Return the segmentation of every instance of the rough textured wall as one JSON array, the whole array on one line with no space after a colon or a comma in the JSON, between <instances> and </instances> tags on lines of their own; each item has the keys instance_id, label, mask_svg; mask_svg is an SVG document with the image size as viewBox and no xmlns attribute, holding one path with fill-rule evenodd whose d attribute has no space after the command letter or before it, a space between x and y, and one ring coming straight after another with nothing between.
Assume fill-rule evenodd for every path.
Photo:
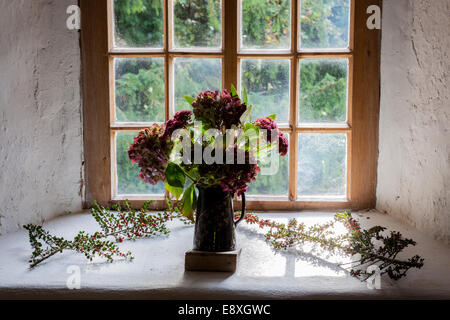
<instances>
[{"instance_id":1,"label":"rough textured wall","mask_svg":"<svg viewBox=\"0 0 450 320\"><path fill-rule=\"evenodd\" d=\"M53 216L81 210L80 186L82 163L82 138L80 84L80 61L79 32L66 29L66 8L71 4L76 4L77 0L0 0L0 212L3 232L15 230L25 223L38 223Z\"/></svg>"},{"instance_id":2,"label":"rough textured wall","mask_svg":"<svg viewBox=\"0 0 450 320\"><path fill-rule=\"evenodd\" d=\"M450 0L384 0L382 35L380 136L380 147L377 195L377 207L412 224L438 239L450 242L450 57Z\"/></svg>"}]
</instances>

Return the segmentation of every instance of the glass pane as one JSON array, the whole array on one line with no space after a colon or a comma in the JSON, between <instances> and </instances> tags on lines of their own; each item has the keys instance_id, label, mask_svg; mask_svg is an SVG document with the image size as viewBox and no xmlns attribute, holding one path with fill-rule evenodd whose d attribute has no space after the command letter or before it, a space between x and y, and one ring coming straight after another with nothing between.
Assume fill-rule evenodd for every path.
<instances>
[{"instance_id":1,"label":"glass pane","mask_svg":"<svg viewBox=\"0 0 450 320\"><path fill-rule=\"evenodd\" d=\"M115 61L115 85L116 121L123 122L165 122L164 83L164 58L117 58Z\"/></svg>"},{"instance_id":2,"label":"glass pane","mask_svg":"<svg viewBox=\"0 0 450 320\"><path fill-rule=\"evenodd\" d=\"M222 86L222 63L221 59L211 58L175 58L173 63L175 75L175 111L186 110L193 108L185 101L184 96L196 96L203 91L208 90L221 90Z\"/></svg>"},{"instance_id":3,"label":"glass pane","mask_svg":"<svg viewBox=\"0 0 450 320\"><path fill-rule=\"evenodd\" d=\"M140 48L144 47L153 48L164 48L164 26L163 19L164 13L162 0L114 0L114 47L131 47Z\"/></svg>"},{"instance_id":4,"label":"glass pane","mask_svg":"<svg viewBox=\"0 0 450 320\"><path fill-rule=\"evenodd\" d=\"M289 183L289 156L287 155L283 157L281 155L279 158L279 165L278 172L273 175L262 175L262 173L259 173L256 180L249 184L246 194L251 195L263 195L286 196L288 195ZM286 133L283 134L289 141L289 135Z\"/></svg>"},{"instance_id":5,"label":"glass pane","mask_svg":"<svg viewBox=\"0 0 450 320\"><path fill-rule=\"evenodd\" d=\"M222 0L193 0L189 1L183 0L175 0L173 5L174 11L173 22L174 20L174 35L173 39L175 48L212 48L210 47L220 48L222 43Z\"/></svg>"},{"instance_id":6,"label":"glass pane","mask_svg":"<svg viewBox=\"0 0 450 320\"><path fill-rule=\"evenodd\" d=\"M346 122L347 118L348 75L348 59L344 58L337 59L300 59L300 79L299 110L299 118L300 122L313 123L323 123Z\"/></svg>"},{"instance_id":7,"label":"glass pane","mask_svg":"<svg viewBox=\"0 0 450 320\"><path fill-rule=\"evenodd\" d=\"M117 192L122 195L129 194L164 194L165 190L164 183L160 182L155 186L148 184L146 184L138 177L140 170L137 164L132 164L128 156L127 152L131 143L138 132L117 132L116 135L117 178L118 178Z\"/></svg>"},{"instance_id":8,"label":"glass pane","mask_svg":"<svg viewBox=\"0 0 450 320\"><path fill-rule=\"evenodd\" d=\"M301 0L300 22L301 36L301 49L327 49L348 48L349 44L350 3L350 0Z\"/></svg>"},{"instance_id":9,"label":"glass pane","mask_svg":"<svg viewBox=\"0 0 450 320\"><path fill-rule=\"evenodd\" d=\"M241 47L244 49L290 49L290 26L291 24L290 19L291 1L287 0L241 0Z\"/></svg>"},{"instance_id":10,"label":"glass pane","mask_svg":"<svg viewBox=\"0 0 450 320\"><path fill-rule=\"evenodd\" d=\"M273 114L277 114L276 122L281 123L289 123L290 95L289 91L290 81L290 62L286 59L282 60L266 59L245 59L241 61L241 91L246 88L248 95L248 104L253 106L252 113L252 119L256 120L257 118L266 117Z\"/></svg>"},{"instance_id":11,"label":"glass pane","mask_svg":"<svg viewBox=\"0 0 450 320\"><path fill-rule=\"evenodd\" d=\"M334 196L338 197L346 195L346 157L347 143L346 134L316 133L303 133L299 135L298 190L300 196Z\"/></svg>"}]
</instances>

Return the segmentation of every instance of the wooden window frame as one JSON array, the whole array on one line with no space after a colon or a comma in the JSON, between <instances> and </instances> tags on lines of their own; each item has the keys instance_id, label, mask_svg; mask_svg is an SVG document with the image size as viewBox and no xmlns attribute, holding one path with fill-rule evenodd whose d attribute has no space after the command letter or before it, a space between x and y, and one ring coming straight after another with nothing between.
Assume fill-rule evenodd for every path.
<instances>
[{"instance_id":1,"label":"wooden window frame","mask_svg":"<svg viewBox=\"0 0 450 320\"><path fill-rule=\"evenodd\" d=\"M239 60L249 58L282 58L290 60L290 124L280 129L290 135L289 170L289 195L284 197L265 196L263 200L248 195L248 209L256 210L369 209L375 207L378 148L378 133L380 78L380 30L369 30L366 26L367 15L366 10L371 4L381 6L381 0L351 0L350 41L349 50L334 50L298 51L298 16L300 0L291 0L291 49L283 52L269 52L243 51L239 49L240 12L238 0L222 0L223 7L222 14L222 51L176 50L171 49L172 40L167 25L172 23L169 14L171 1L164 0L164 50L134 49L117 49L113 48L112 29L112 0L80 0L82 16L81 41L82 64L84 140L85 168L85 208L95 200L106 206L127 199L137 208L147 200L155 200L152 205L152 209L165 209L165 201L160 197L140 196L113 197L115 183L112 179L116 176L114 170L115 155L113 151L115 130L134 131L146 127L149 123L114 123L114 75L112 71L113 57L165 57L165 118L169 118L173 113L170 101L173 84L169 82L173 57L222 57L222 86L229 89L232 83L239 87ZM348 88L348 125L298 126L298 77L299 59L311 57L344 57L349 59ZM347 134L347 199L326 201L298 200L297 189L298 134L304 132L320 132L343 133Z\"/></svg>"}]
</instances>

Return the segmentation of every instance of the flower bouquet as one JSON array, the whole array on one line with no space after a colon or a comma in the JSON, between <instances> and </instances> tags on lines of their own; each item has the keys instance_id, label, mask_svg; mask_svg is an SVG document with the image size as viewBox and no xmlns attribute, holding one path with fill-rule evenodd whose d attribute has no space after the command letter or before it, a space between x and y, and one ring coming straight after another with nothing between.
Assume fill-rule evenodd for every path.
<instances>
[{"instance_id":1,"label":"flower bouquet","mask_svg":"<svg viewBox=\"0 0 450 320\"><path fill-rule=\"evenodd\" d=\"M196 212L196 228L194 240L194 249L205 251L233 251L235 246L234 227L242 219L245 209L245 194L249 183L255 180L258 174L277 174L279 153L284 157L288 151L288 140L278 128L273 115L252 122L251 117L252 106L247 106L247 95L244 89L242 100L238 95L236 89L232 86L231 91L206 91L195 97L184 97L193 109L178 112L164 124L155 124L139 133L127 152L132 163L136 163L140 169L139 177L146 183L155 185L159 182L164 182L166 190L176 199L177 206L182 214L193 221ZM241 219L234 222L233 204L232 200L235 194L242 197L243 207Z\"/></svg>"}]
</instances>

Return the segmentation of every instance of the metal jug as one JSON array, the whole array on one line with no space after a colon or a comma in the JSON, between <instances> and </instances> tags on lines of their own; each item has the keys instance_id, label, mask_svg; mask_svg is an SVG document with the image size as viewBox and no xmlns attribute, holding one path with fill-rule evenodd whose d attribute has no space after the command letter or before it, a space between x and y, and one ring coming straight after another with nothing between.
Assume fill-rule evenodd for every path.
<instances>
[{"instance_id":1,"label":"metal jug","mask_svg":"<svg viewBox=\"0 0 450 320\"><path fill-rule=\"evenodd\" d=\"M242 195L242 209L240 217L236 222L233 206L233 200L234 194L229 192L225 192L219 187L212 187L206 188L198 187L199 194L196 213L194 243L194 250L200 251L217 252L236 251L236 246L235 229L238 223L242 221L245 215L245 194Z\"/></svg>"}]
</instances>

